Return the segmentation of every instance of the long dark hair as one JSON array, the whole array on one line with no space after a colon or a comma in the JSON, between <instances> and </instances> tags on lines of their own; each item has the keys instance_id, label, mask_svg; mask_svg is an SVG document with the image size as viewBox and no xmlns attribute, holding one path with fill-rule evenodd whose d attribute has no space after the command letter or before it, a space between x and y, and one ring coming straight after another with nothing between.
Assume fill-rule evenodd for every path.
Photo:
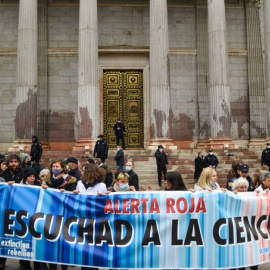
<instances>
[{"instance_id":1,"label":"long dark hair","mask_svg":"<svg viewBox=\"0 0 270 270\"><path fill-rule=\"evenodd\" d=\"M100 168L97 168L96 165L92 164L85 164L83 167L83 169L82 180L88 184L93 185L91 184L100 183L102 180L104 175L103 174Z\"/></svg>"},{"instance_id":2,"label":"long dark hair","mask_svg":"<svg viewBox=\"0 0 270 270\"><path fill-rule=\"evenodd\" d=\"M172 185L172 189L169 190L179 190L185 191L187 189L182 178L181 174L178 172L174 171L172 172L168 172L166 175L166 181L170 182ZM165 190L168 190L168 189L165 188Z\"/></svg>"}]
</instances>

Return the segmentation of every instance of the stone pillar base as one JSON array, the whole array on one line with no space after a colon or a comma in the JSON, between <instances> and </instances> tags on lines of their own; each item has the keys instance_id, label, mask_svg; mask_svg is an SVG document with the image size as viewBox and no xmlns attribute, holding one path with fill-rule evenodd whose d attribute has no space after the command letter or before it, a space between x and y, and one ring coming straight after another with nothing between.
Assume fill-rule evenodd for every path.
<instances>
[{"instance_id":1,"label":"stone pillar base","mask_svg":"<svg viewBox=\"0 0 270 270\"><path fill-rule=\"evenodd\" d=\"M158 138L156 139L150 140L147 142L146 149L149 150L157 150L158 146L159 145L163 145L163 146L166 150L170 150L177 149L177 146L173 144L172 139L164 138Z\"/></svg>"},{"instance_id":2,"label":"stone pillar base","mask_svg":"<svg viewBox=\"0 0 270 270\"><path fill-rule=\"evenodd\" d=\"M251 149L265 149L266 147L266 143L269 142L270 142L270 138L266 138L268 139L251 139L248 144L248 148Z\"/></svg>"},{"instance_id":3,"label":"stone pillar base","mask_svg":"<svg viewBox=\"0 0 270 270\"><path fill-rule=\"evenodd\" d=\"M96 142L96 140L86 139L77 140L77 141L75 145L72 150L72 154L75 154L77 157L78 155L85 156L93 156L93 153Z\"/></svg>"},{"instance_id":4,"label":"stone pillar base","mask_svg":"<svg viewBox=\"0 0 270 270\"><path fill-rule=\"evenodd\" d=\"M210 148L215 149L227 150L230 149L235 149L235 147L234 143L233 143L231 138L227 138L225 137L223 138L211 138L209 139L209 143L207 144L207 148L210 149Z\"/></svg>"}]
</instances>

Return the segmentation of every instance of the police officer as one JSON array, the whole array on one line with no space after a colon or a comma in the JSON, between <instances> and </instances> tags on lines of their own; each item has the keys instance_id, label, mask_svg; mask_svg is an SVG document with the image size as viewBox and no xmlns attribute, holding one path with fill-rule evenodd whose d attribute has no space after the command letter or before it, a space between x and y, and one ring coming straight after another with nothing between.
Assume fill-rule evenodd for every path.
<instances>
[{"instance_id":1,"label":"police officer","mask_svg":"<svg viewBox=\"0 0 270 270\"><path fill-rule=\"evenodd\" d=\"M270 169L270 143L267 143L266 146L266 150L265 148L262 152L261 159L261 165L264 166L262 165L267 165Z\"/></svg>"},{"instance_id":2,"label":"police officer","mask_svg":"<svg viewBox=\"0 0 270 270\"><path fill-rule=\"evenodd\" d=\"M216 169L219 163L218 158L217 159L216 155L213 154L213 149L209 149L209 151L208 155L206 155L204 159L204 164L205 162L206 167L211 167L215 169L215 167Z\"/></svg>"},{"instance_id":3,"label":"police officer","mask_svg":"<svg viewBox=\"0 0 270 270\"><path fill-rule=\"evenodd\" d=\"M227 189L230 190L231 190L232 184L234 181L240 177L244 177L249 182L248 191L254 191L254 185L252 179L249 175L249 166L246 164L240 164L238 169L237 171L237 175L236 177L231 179L227 181L226 186Z\"/></svg>"},{"instance_id":4,"label":"police officer","mask_svg":"<svg viewBox=\"0 0 270 270\"><path fill-rule=\"evenodd\" d=\"M117 144L118 147L120 139L122 142L122 148L124 151L125 147L124 137L125 131L125 127L123 123L122 124L121 119L118 119L116 124L115 124L113 129L115 132Z\"/></svg>"},{"instance_id":5,"label":"police officer","mask_svg":"<svg viewBox=\"0 0 270 270\"><path fill-rule=\"evenodd\" d=\"M104 134L103 136L102 134L98 136L98 139L95 145L94 152L94 157L97 158L102 159L100 160L104 163L108 156L108 145L107 143L104 139Z\"/></svg>"},{"instance_id":6,"label":"police officer","mask_svg":"<svg viewBox=\"0 0 270 270\"><path fill-rule=\"evenodd\" d=\"M159 145L157 151L155 153L157 167L158 177L158 183L161 188L162 184L162 172L164 176L164 180L166 180L167 168L168 162L167 155L165 151L163 146L161 145Z\"/></svg>"}]
</instances>

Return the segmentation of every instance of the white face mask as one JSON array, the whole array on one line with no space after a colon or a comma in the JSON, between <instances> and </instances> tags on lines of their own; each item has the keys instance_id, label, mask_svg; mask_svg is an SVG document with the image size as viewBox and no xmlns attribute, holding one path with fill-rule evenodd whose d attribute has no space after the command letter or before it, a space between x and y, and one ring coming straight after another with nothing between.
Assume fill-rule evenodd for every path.
<instances>
[{"instance_id":1,"label":"white face mask","mask_svg":"<svg viewBox=\"0 0 270 270\"><path fill-rule=\"evenodd\" d=\"M268 149L270 149L270 146L267 146Z\"/></svg>"},{"instance_id":2,"label":"white face mask","mask_svg":"<svg viewBox=\"0 0 270 270\"><path fill-rule=\"evenodd\" d=\"M209 155L213 155L213 152L210 152Z\"/></svg>"}]
</instances>

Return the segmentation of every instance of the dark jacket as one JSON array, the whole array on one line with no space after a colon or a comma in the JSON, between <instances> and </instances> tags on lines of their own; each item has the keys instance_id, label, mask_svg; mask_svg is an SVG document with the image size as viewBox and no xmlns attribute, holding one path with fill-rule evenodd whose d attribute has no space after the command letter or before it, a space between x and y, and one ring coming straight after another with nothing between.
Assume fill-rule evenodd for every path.
<instances>
[{"instance_id":1,"label":"dark jacket","mask_svg":"<svg viewBox=\"0 0 270 270\"><path fill-rule=\"evenodd\" d=\"M125 131L125 127L123 123L119 122L121 123L116 123L114 126L113 130L115 131L115 135L121 137L123 136ZM120 129L117 128L120 127Z\"/></svg>"},{"instance_id":2,"label":"dark jacket","mask_svg":"<svg viewBox=\"0 0 270 270\"><path fill-rule=\"evenodd\" d=\"M136 191L139 191L139 182L138 175L132 170L131 170L128 172L129 176L129 186L134 186Z\"/></svg>"},{"instance_id":3,"label":"dark jacket","mask_svg":"<svg viewBox=\"0 0 270 270\"><path fill-rule=\"evenodd\" d=\"M119 166L124 166L124 152L122 150L118 150L120 151L117 151L117 153L115 157L116 165Z\"/></svg>"},{"instance_id":4,"label":"dark jacket","mask_svg":"<svg viewBox=\"0 0 270 270\"><path fill-rule=\"evenodd\" d=\"M31 156L32 161L39 161L42 155L43 150L42 147L41 142L39 142L37 137L33 135L34 141L31 146L30 156Z\"/></svg>"},{"instance_id":5,"label":"dark jacket","mask_svg":"<svg viewBox=\"0 0 270 270\"><path fill-rule=\"evenodd\" d=\"M70 170L68 173L69 175L76 178L78 182L80 180L81 176L81 171L77 168L74 170Z\"/></svg>"},{"instance_id":6,"label":"dark jacket","mask_svg":"<svg viewBox=\"0 0 270 270\"><path fill-rule=\"evenodd\" d=\"M15 174L12 173L9 168L5 170L1 175L5 180L7 182L11 181L15 181L15 183L20 183L23 178L24 174L23 175L23 170L20 168L17 170Z\"/></svg>"},{"instance_id":7,"label":"dark jacket","mask_svg":"<svg viewBox=\"0 0 270 270\"><path fill-rule=\"evenodd\" d=\"M248 191L254 191L255 188L251 177L249 176L245 179L249 182ZM227 181L226 184L226 189L231 191L232 189L232 184L235 180L239 178L240 177L235 177L237 178L233 178Z\"/></svg>"},{"instance_id":8,"label":"dark jacket","mask_svg":"<svg viewBox=\"0 0 270 270\"><path fill-rule=\"evenodd\" d=\"M265 165L264 164L269 166L270 162L270 149L267 148L262 151L261 160L261 165Z\"/></svg>"},{"instance_id":9,"label":"dark jacket","mask_svg":"<svg viewBox=\"0 0 270 270\"><path fill-rule=\"evenodd\" d=\"M98 140L95 145L94 152L94 157L98 158L102 158L107 159L108 153L108 145L106 141L104 140Z\"/></svg>"},{"instance_id":10,"label":"dark jacket","mask_svg":"<svg viewBox=\"0 0 270 270\"><path fill-rule=\"evenodd\" d=\"M158 150L155 152L156 162L158 166L165 166L168 164L167 153L166 155L165 151L161 152Z\"/></svg>"},{"instance_id":11,"label":"dark jacket","mask_svg":"<svg viewBox=\"0 0 270 270\"><path fill-rule=\"evenodd\" d=\"M200 157L196 157L198 158L195 158L194 162L195 164L194 179L197 180L198 180L200 176L202 171L203 171L203 169L207 167L205 163L204 164L204 160Z\"/></svg>"},{"instance_id":12,"label":"dark jacket","mask_svg":"<svg viewBox=\"0 0 270 270\"><path fill-rule=\"evenodd\" d=\"M206 155L204 159L204 164L205 162L206 167L213 166L215 166L215 168L218 166L219 162L216 156L214 155L208 155L210 154Z\"/></svg>"}]
</instances>

